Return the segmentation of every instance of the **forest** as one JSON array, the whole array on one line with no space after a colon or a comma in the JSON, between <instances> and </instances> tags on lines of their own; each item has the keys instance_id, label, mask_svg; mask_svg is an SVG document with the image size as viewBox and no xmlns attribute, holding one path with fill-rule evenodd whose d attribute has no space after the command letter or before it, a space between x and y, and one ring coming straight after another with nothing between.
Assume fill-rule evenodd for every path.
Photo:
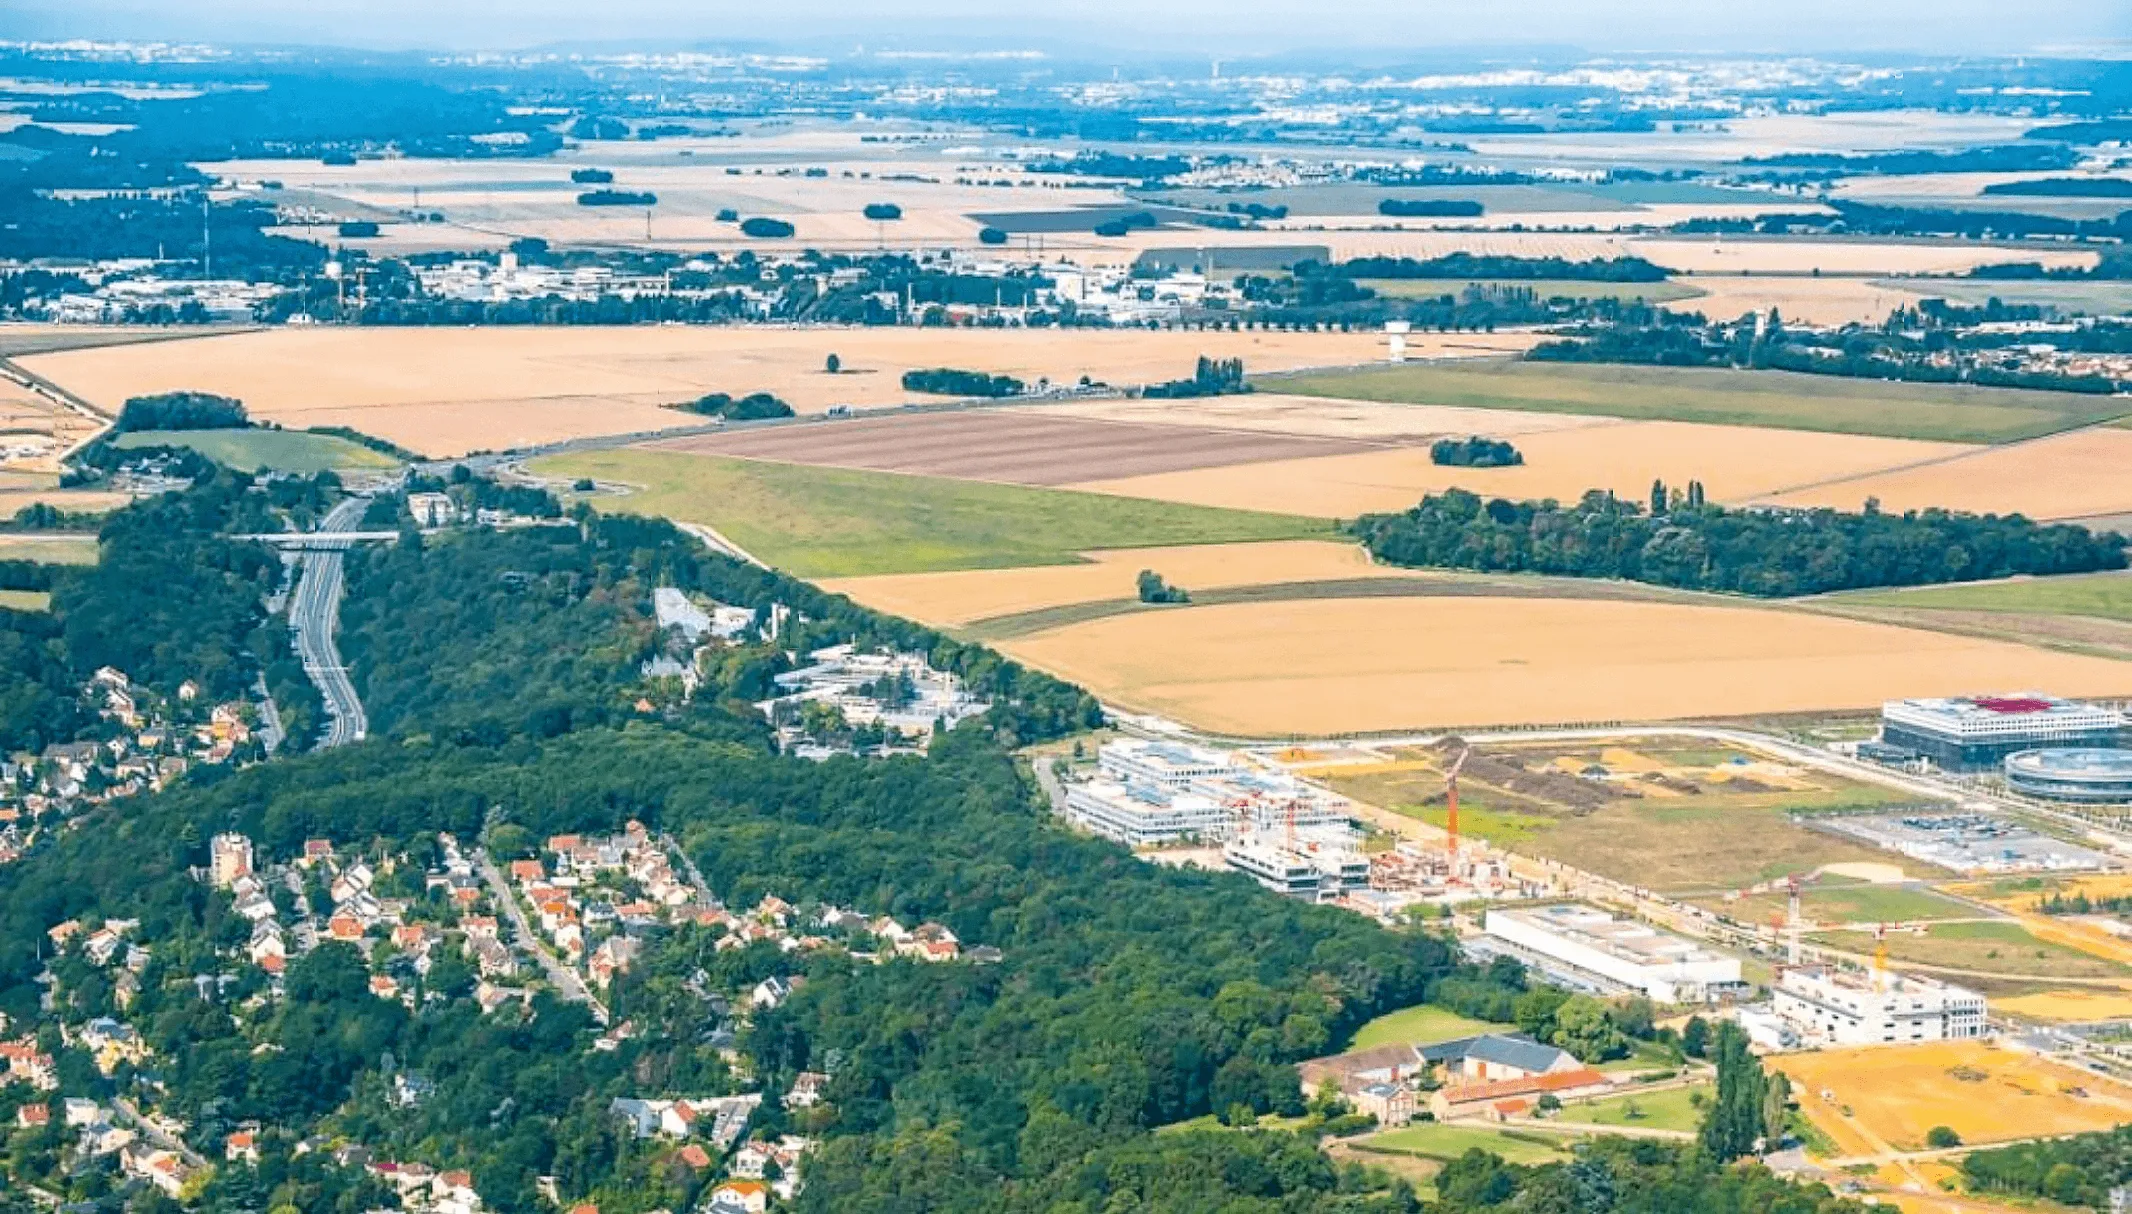
<instances>
[{"instance_id":1,"label":"forest","mask_svg":"<svg viewBox=\"0 0 2132 1214\"><path fill-rule=\"evenodd\" d=\"M1350 526L1375 557L1390 564L1624 579L1685 589L1780 597L1854 589L2126 568L2125 537L2062 524L2040 525L2020 516L1973 515L1934 510L1895 515L1878 512L1735 510L1701 501L1697 485L1682 493L1655 483L1649 507L1595 489L1568 507L1552 500L1487 499L1460 488L1427 497L1406 513L1365 515Z\"/></svg>"}]
</instances>

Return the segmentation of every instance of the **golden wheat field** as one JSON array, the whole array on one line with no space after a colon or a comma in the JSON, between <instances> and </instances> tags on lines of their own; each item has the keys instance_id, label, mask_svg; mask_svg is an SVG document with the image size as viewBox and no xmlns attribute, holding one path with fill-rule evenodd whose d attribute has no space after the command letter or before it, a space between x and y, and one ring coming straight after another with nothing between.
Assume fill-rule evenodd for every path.
<instances>
[{"instance_id":1,"label":"golden wheat field","mask_svg":"<svg viewBox=\"0 0 2132 1214\"><path fill-rule=\"evenodd\" d=\"M1266 602L1143 612L1081 622L1001 643L1006 651L1129 707L1161 713L1204 728L1248 735L1315 735L1433 727L1676 719L1868 707L1893 696L1957 694L1976 687L2046 685L2073 695L2120 695L2132 690L2132 664L1790 611L1694 604L1502 597L1406 597Z\"/></svg>"},{"instance_id":2,"label":"golden wheat field","mask_svg":"<svg viewBox=\"0 0 2132 1214\"><path fill-rule=\"evenodd\" d=\"M906 369L947 366L1070 383L1084 376L1123 386L1190 376L1198 356L1241 357L1252 372L1357 364L1379 358L1381 335L1248 332L661 327L587 328L286 329L26 357L23 363L93 402L114 409L130 396L173 390L215 391L244 400L254 416L290 426L346 425L436 457L520 447L579 437L633 433L700 423L702 419L664 407L710 392L777 394L802 412L820 413L835 405L871 408L929 399L901 388ZM843 361L839 375L823 369L832 352Z\"/></svg>"},{"instance_id":3,"label":"golden wheat field","mask_svg":"<svg viewBox=\"0 0 2132 1214\"><path fill-rule=\"evenodd\" d=\"M1391 403L1288 395L1272 390L1249 394L1176 400L1124 399L1091 400L1044 407L1046 414L1108 421L1146 423L1363 440L1407 440L1446 435L1459 436L1478 434L1499 438L1616 424L1616 420L1596 415L1532 412L1459 406Z\"/></svg>"},{"instance_id":4,"label":"golden wheat field","mask_svg":"<svg viewBox=\"0 0 2132 1214\"><path fill-rule=\"evenodd\" d=\"M1867 498L1878 498L1884 510L1899 511L1936 506L1976 512L2008 513L2017 511L2039 519L2070 519L2132 512L2132 430L2105 427L2085 429L2028 442L1979 449L1958 458L1914 468L1848 479L1772 499L1785 505L1828 505L1854 510Z\"/></svg>"},{"instance_id":5,"label":"golden wheat field","mask_svg":"<svg viewBox=\"0 0 2132 1214\"><path fill-rule=\"evenodd\" d=\"M1951 443L1677 422L1603 421L1599 423L1521 434L1516 424L1478 429L1479 433L1515 438L1526 463L1502 469L1435 466L1425 446L1185 471L1085 483L1076 488L1136 497L1336 518L1410 508L1425 494L1459 486L1485 495L1574 501L1589 489L1611 489L1626 497L1643 498L1656 478L1676 486L1699 478L1714 501L1739 501L1831 477L1854 476L1970 450Z\"/></svg>"},{"instance_id":6,"label":"golden wheat field","mask_svg":"<svg viewBox=\"0 0 2132 1214\"><path fill-rule=\"evenodd\" d=\"M1769 1064L1792 1078L1802 1109L1849 1155L1883 1154L1887 1149L1920 1150L1931 1127L1946 1124L1968 1145L2103 1129L2132 1119L2132 1092L2111 1080L1985 1043L1964 1041L1832 1050L1778 1056Z\"/></svg>"},{"instance_id":7,"label":"golden wheat field","mask_svg":"<svg viewBox=\"0 0 2132 1214\"><path fill-rule=\"evenodd\" d=\"M1320 539L1111 550L1086 552L1087 564L891 575L827 580L823 587L881 611L942 627L1071 604L1135 598L1137 573L1150 569L1189 591L1255 585L1369 578L1422 578L1447 576L1374 564L1360 545Z\"/></svg>"},{"instance_id":8,"label":"golden wheat field","mask_svg":"<svg viewBox=\"0 0 2132 1214\"><path fill-rule=\"evenodd\" d=\"M1992 1010L1996 1013L2029 1019L2065 1023L2083 1023L2132 1017L2132 991L2104 991L2089 989L2067 989L1992 1000Z\"/></svg>"},{"instance_id":9,"label":"golden wheat field","mask_svg":"<svg viewBox=\"0 0 2132 1214\"><path fill-rule=\"evenodd\" d=\"M1694 285L1703 295L1671 305L1672 310L1697 312L1711 320L1732 320L1749 313L1775 309L1788 321L1819 325L1880 323L1896 309L1914 306L1920 297L1934 293L1927 278L1889 280L1860 277L1793 277L1700 274L1677 281ZM1905 289L1892 289L1890 281L1903 283Z\"/></svg>"}]
</instances>

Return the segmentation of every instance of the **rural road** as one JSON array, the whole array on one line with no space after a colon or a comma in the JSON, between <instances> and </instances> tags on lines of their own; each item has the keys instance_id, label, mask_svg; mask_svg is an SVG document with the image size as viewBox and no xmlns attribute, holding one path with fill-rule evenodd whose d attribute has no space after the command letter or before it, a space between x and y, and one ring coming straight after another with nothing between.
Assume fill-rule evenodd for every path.
<instances>
[{"instance_id":1,"label":"rural road","mask_svg":"<svg viewBox=\"0 0 2132 1214\"><path fill-rule=\"evenodd\" d=\"M301 557L302 571L288 611L291 625L296 631L298 650L308 676L318 685L331 721L325 737L317 744L322 748L345 745L365 738L368 724L361 702L340 658L335 638L344 583L343 556L348 540L306 550ZM363 497L350 497L337 504L320 522L319 533L352 532L369 501Z\"/></svg>"},{"instance_id":2,"label":"rural road","mask_svg":"<svg viewBox=\"0 0 2132 1214\"><path fill-rule=\"evenodd\" d=\"M475 853L476 864L491 893L513 925L520 948L535 957L551 984L565 1001L584 1003L592 1009L595 1019L604 1026L609 1022L608 1009L590 991L576 971L555 957L532 928L513 891L483 848Z\"/></svg>"},{"instance_id":3,"label":"rural road","mask_svg":"<svg viewBox=\"0 0 2132 1214\"><path fill-rule=\"evenodd\" d=\"M177 1154L192 1168L208 1167L207 1161L178 1138L166 1133L143 1117L127 1098L114 1098L113 1106L119 1120L123 1122L159 1147Z\"/></svg>"}]
</instances>

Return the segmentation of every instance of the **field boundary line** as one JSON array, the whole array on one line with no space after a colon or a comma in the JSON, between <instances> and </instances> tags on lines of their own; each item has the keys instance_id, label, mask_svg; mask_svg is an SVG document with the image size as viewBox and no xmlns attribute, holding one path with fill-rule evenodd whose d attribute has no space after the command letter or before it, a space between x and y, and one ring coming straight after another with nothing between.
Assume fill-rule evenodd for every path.
<instances>
[{"instance_id":1,"label":"field boundary line","mask_svg":"<svg viewBox=\"0 0 2132 1214\"><path fill-rule=\"evenodd\" d=\"M1999 443L1968 445L1969 449L1870 471L1775 488L1748 500L1747 505L1775 505L1774 499L1788 494L1807 491L1958 462L2047 441L2063 438L2091 430L2118 428L2116 424L2132 414L2127 413Z\"/></svg>"}]
</instances>

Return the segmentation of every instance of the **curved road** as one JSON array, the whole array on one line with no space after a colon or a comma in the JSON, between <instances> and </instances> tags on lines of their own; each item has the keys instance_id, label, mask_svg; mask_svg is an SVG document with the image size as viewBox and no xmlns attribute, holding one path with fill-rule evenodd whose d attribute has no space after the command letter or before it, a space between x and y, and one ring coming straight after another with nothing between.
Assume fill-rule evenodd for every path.
<instances>
[{"instance_id":1,"label":"curved road","mask_svg":"<svg viewBox=\"0 0 2132 1214\"><path fill-rule=\"evenodd\" d=\"M316 548L305 550L301 558L302 571L288 611L306 673L319 688L331 723L319 744L319 748L338 746L361 740L367 734L367 721L360 701L340 657L334 638L343 588L343 553L351 541L329 541ZM320 522L319 533L353 532L369 502L367 497L350 497L337 504Z\"/></svg>"}]
</instances>

